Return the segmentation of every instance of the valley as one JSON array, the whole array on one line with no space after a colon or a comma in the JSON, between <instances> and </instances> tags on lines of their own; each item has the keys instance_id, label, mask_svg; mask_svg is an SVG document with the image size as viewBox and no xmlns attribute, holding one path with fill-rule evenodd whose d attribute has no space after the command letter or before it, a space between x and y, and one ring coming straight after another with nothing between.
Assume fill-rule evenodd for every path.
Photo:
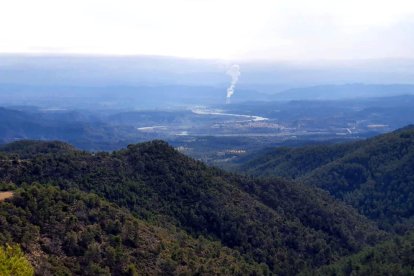
<instances>
[{"instance_id":1,"label":"valley","mask_svg":"<svg viewBox=\"0 0 414 276\"><path fill-rule=\"evenodd\" d=\"M303 145L311 143L333 143L358 140L394 130L409 124L414 116L414 96L396 96L383 98L370 98L354 100L316 101L256 102L213 106L158 109L151 110L115 109L46 109L38 107L12 106L0 109L1 118L0 135L0 142L5 143L26 139L45 140L62 140L89 151L110 151L119 149L133 143L157 139L165 140L182 152L195 158L214 165L223 166L244 155L253 153L266 147Z\"/></svg>"}]
</instances>

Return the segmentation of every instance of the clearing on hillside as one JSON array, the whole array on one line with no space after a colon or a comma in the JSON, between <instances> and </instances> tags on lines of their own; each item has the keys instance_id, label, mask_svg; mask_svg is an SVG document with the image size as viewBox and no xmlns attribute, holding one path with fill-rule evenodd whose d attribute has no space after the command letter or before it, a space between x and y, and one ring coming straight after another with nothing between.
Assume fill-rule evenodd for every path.
<instances>
[{"instance_id":1,"label":"clearing on hillside","mask_svg":"<svg viewBox=\"0 0 414 276\"><path fill-rule=\"evenodd\" d=\"M1 202L9 198L13 197L13 192L7 191L5 192L0 192L0 202Z\"/></svg>"}]
</instances>

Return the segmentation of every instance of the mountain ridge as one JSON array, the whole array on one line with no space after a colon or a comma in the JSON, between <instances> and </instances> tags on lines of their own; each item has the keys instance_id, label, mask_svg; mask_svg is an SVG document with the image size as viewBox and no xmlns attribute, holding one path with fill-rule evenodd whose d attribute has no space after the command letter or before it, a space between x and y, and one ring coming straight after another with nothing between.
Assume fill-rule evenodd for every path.
<instances>
[{"instance_id":1,"label":"mountain ridge","mask_svg":"<svg viewBox=\"0 0 414 276\"><path fill-rule=\"evenodd\" d=\"M414 127L410 125L406 127L387 134L361 141L335 145L317 145L295 148L272 149L241 164L239 169L256 176L273 176L277 175L288 178L292 178L323 189L329 192L334 196L357 208L363 214L381 223L385 229L395 228L396 231L403 232L410 225L414 214L412 203L414 194L412 182L412 168L414 164Z\"/></svg>"},{"instance_id":2,"label":"mountain ridge","mask_svg":"<svg viewBox=\"0 0 414 276\"><path fill-rule=\"evenodd\" d=\"M218 169L212 168L179 153L163 141L153 141L136 145L131 145L126 149L109 153L92 153L73 151L48 153L44 148L52 147L53 143L38 142L38 152L30 152L25 157L27 162L13 162L20 157L9 153L3 153L11 162L0 161L0 180L4 182L12 182L18 185L35 182L52 184L66 190L74 188L97 194L107 200L127 209L140 218L146 220L178 227L195 236L200 235L220 241L226 246L237 251L248 260L266 264L274 274L292 274L306 268L314 268L333 262L341 256L348 255L361 249L364 245L373 244L387 236L374 225L351 208L337 202L326 193L298 184L288 184L281 180L273 179L266 182L230 174ZM34 147L29 144L29 149Z\"/></svg>"}]
</instances>

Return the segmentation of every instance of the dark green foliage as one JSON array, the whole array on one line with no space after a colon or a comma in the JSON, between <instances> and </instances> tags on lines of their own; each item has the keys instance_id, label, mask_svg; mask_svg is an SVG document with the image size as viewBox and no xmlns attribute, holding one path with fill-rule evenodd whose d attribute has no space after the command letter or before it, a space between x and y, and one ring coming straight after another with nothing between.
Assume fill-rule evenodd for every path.
<instances>
[{"instance_id":1,"label":"dark green foliage","mask_svg":"<svg viewBox=\"0 0 414 276\"><path fill-rule=\"evenodd\" d=\"M55 184L65 190L74 188L93 193L130 210L140 218L160 225L180 227L195 236L200 235L218 240L223 244L237 251L247 259L266 264L275 274L294 274L306 268L315 268L336 260L342 256L357 252L365 245L372 244L381 239L383 235L368 221L356 213L353 209L335 201L326 193L298 184L294 184L275 179L265 180L256 180L229 174L217 169L210 168L177 152L161 140L131 146L127 149L110 154L106 153L92 154L73 150L35 153L25 152L23 144L19 152L26 159L4 160L0 163L0 180L19 184L37 182ZM40 143L39 148L55 147L52 144ZM172 264L166 263L165 270Z\"/></svg>"},{"instance_id":2,"label":"dark green foliage","mask_svg":"<svg viewBox=\"0 0 414 276\"><path fill-rule=\"evenodd\" d=\"M292 148L283 147L272 149L267 149L253 155L245 157L246 158L239 160L240 166L239 170L248 174L256 176L278 176L295 179L311 171L336 159L343 157L351 148L351 144L318 145L311 145L302 147Z\"/></svg>"},{"instance_id":3,"label":"dark green foliage","mask_svg":"<svg viewBox=\"0 0 414 276\"><path fill-rule=\"evenodd\" d=\"M374 247L370 247L366 248L357 254L345 258L332 265L322 268L318 271L317 275L365 275L414 275L414 232L405 236L400 237L396 237L384 243Z\"/></svg>"},{"instance_id":4,"label":"dark green foliage","mask_svg":"<svg viewBox=\"0 0 414 276\"><path fill-rule=\"evenodd\" d=\"M16 154L23 159L38 154L52 154L70 152L75 150L75 148L68 144L61 142L57 141L49 143L40 143L37 141L24 140L22 141L18 141L10 144L2 145L0 147L1 152L5 153L9 153Z\"/></svg>"},{"instance_id":5,"label":"dark green foliage","mask_svg":"<svg viewBox=\"0 0 414 276\"><path fill-rule=\"evenodd\" d=\"M285 177L298 179L306 183L326 190L336 197L343 200L356 208L363 214L379 222L382 227L389 230L393 229L401 234L414 225L414 128L408 127L395 132L359 142L340 145L316 146L288 149L277 149L255 159L249 161L242 166L243 170L255 175L277 175Z\"/></svg>"},{"instance_id":6,"label":"dark green foliage","mask_svg":"<svg viewBox=\"0 0 414 276\"><path fill-rule=\"evenodd\" d=\"M182 231L154 226L135 218L127 211L107 202L92 194L86 194L75 190L65 191L49 186L35 184L16 191L13 200L0 204L0 243L16 242L21 244L35 266L37 275L133 275L137 272L142 275L190 273L213 274L232 274L238 271L261 274L266 272L266 268L244 260L239 253L224 247L219 243L200 238L195 240Z\"/></svg>"}]
</instances>

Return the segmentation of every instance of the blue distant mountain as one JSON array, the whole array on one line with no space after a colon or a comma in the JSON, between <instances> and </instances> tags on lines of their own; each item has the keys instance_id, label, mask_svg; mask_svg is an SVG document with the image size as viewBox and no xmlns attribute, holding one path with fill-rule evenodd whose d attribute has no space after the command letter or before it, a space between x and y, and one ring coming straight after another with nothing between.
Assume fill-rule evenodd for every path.
<instances>
[{"instance_id":1,"label":"blue distant mountain","mask_svg":"<svg viewBox=\"0 0 414 276\"><path fill-rule=\"evenodd\" d=\"M298 88L286 90L275 95L274 95L273 99L278 100L327 100L348 99L361 98L384 97L403 95L414 95L414 85L410 84L391 84L387 85L371 84L347 84L343 85L325 85L309 87Z\"/></svg>"}]
</instances>

